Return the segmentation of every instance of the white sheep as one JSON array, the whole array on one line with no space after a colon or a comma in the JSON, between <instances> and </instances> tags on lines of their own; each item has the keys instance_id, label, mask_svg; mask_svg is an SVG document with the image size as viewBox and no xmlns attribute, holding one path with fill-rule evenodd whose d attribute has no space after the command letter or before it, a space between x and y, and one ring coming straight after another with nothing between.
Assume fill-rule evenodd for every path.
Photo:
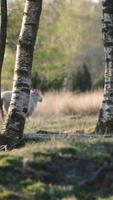
<instances>
[{"instance_id":1,"label":"white sheep","mask_svg":"<svg viewBox=\"0 0 113 200\"><path fill-rule=\"evenodd\" d=\"M37 91L38 90L31 90L30 93L29 105L28 108L27 117L30 117L34 111L37 105L37 103L42 101L42 98ZM8 110L10 103L11 99L12 91L5 91L1 93L1 97L2 103L3 112L7 113L8 111Z\"/></svg>"}]
</instances>

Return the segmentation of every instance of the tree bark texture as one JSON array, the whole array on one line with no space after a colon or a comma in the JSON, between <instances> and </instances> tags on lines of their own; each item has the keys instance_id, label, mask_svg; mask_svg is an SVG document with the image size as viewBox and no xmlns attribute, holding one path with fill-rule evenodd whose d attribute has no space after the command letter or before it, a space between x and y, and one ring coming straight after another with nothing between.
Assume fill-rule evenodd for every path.
<instances>
[{"instance_id":1,"label":"tree bark texture","mask_svg":"<svg viewBox=\"0 0 113 200\"><path fill-rule=\"evenodd\" d=\"M101 109L100 110L99 118L97 124L95 132L98 134L113 134L113 0L102 0L102 25L103 41L104 45L105 63L105 80L104 91L104 95Z\"/></svg>"},{"instance_id":2,"label":"tree bark texture","mask_svg":"<svg viewBox=\"0 0 113 200\"><path fill-rule=\"evenodd\" d=\"M1 13L1 21L0 25L1 23L0 30L0 106L2 117L3 118L4 118L3 113L2 107L1 94L1 76L4 58L6 44L7 32L7 0L2 0L0 1Z\"/></svg>"},{"instance_id":3,"label":"tree bark texture","mask_svg":"<svg viewBox=\"0 0 113 200\"><path fill-rule=\"evenodd\" d=\"M33 56L34 46L35 44L37 32L38 30L41 11L42 5L42 0L26 0L25 5L23 18L22 25L20 33L18 42L17 49L16 57L14 74L13 87L12 96L10 106L8 111L8 115L4 124L2 133L9 138L9 140L13 142L11 143L9 144L12 145L17 142L23 137L23 133L25 122L27 111L28 110L29 98L31 82L31 75Z\"/></svg>"}]
</instances>

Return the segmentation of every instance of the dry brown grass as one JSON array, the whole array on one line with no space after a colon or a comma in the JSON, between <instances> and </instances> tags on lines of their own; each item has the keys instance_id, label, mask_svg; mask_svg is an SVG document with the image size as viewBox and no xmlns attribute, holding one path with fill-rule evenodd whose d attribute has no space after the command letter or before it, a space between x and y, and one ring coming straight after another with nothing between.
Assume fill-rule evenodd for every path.
<instances>
[{"instance_id":1,"label":"dry brown grass","mask_svg":"<svg viewBox=\"0 0 113 200\"><path fill-rule=\"evenodd\" d=\"M66 115L79 114L97 114L102 101L103 92L99 90L95 91L85 93L77 94L76 94L69 92L50 92L46 93L43 97L43 101L42 103L38 105L38 113L41 115L49 115L47 116L53 115L68 114ZM37 111L36 112L37 114Z\"/></svg>"}]
</instances>

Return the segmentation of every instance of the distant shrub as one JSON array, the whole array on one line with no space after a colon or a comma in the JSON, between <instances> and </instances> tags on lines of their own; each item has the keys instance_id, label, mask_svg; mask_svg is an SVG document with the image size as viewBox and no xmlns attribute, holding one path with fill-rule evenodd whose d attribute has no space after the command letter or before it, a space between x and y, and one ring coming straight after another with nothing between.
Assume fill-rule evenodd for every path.
<instances>
[{"instance_id":1,"label":"distant shrub","mask_svg":"<svg viewBox=\"0 0 113 200\"><path fill-rule=\"evenodd\" d=\"M63 85L64 77L62 76L58 76L49 81L49 85L48 89L51 90L57 90L58 91L62 89Z\"/></svg>"},{"instance_id":2,"label":"distant shrub","mask_svg":"<svg viewBox=\"0 0 113 200\"><path fill-rule=\"evenodd\" d=\"M45 75L40 74L36 72L33 73L32 78L32 86L33 88L37 88L41 90L43 92L51 90L56 90L58 91L65 87L66 90L73 91L78 91L83 92L91 90L92 85L92 81L90 71L89 73L88 66L86 64L82 64L84 65L78 67L70 72L69 73L64 80L64 75L62 74L57 74L56 76L52 77L49 79L47 79Z\"/></svg>"},{"instance_id":3,"label":"distant shrub","mask_svg":"<svg viewBox=\"0 0 113 200\"><path fill-rule=\"evenodd\" d=\"M92 81L90 71L89 73L88 66L85 64L83 64L83 65L76 68L75 70L71 71L65 80L64 87L69 90L72 91L80 91L84 92L90 90L91 90L92 85Z\"/></svg>"},{"instance_id":4,"label":"distant shrub","mask_svg":"<svg viewBox=\"0 0 113 200\"><path fill-rule=\"evenodd\" d=\"M45 76L44 75L40 75L38 72L34 72L32 75L31 83L31 87L35 89L37 88L43 92L43 91L47 91L48 87L48 82Z\"/></svg>"},{"instance_id":5,"label":"distant shrub","mask_svg":"<svg viewBox=\"0 0 113 200\"><path fill-rule=\"evenodd\" d=\"M61 90L63 84L64 78L63 76L56 76L56 77L52 79L48 79L43 75L39 75L36 71L34 74L33 72L32 79L32 88L36 88L35 89L37 88L41 90L43 92L51 90Z\"/></svg>"},{"instance_id":6,"label":"distant shrub","mask_svg":"<svg viewBox=\"0 0 113 200\"><path fill-rule=\"evenodd\" d=\"M38 87L40 87L41 81L41 79L38 73L36 72L32 74L31 83L31 87L35 89Z\"/></svg>"},{"instance_id":7,"label":"distant shrub","mask_svg":"<svg viewBox=\"0 0 113 200\"><path fill-rule=\"evenodd\" d=\"M104 75L102 75L94 81L93 85L93 89L97 89L105 87L104 86Z\"/></svg>"}]
</instances>

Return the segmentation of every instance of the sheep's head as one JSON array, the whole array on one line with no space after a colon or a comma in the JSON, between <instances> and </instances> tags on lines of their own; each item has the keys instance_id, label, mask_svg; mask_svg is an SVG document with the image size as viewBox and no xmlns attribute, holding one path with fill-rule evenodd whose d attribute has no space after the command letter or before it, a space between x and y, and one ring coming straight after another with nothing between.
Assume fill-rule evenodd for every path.
<instances>
[{"instance_id":1,"label":"sheep's head","mask_svg":"<svg viewBox=\"0 0 113 200\"><path fill-rule=\"evenodd\" d=\"M37 102L42 102L42 98L38 91L36 89L32 89L34 90L31 90L30 94L34 101Z\"/></svg>"}]
</instances>

